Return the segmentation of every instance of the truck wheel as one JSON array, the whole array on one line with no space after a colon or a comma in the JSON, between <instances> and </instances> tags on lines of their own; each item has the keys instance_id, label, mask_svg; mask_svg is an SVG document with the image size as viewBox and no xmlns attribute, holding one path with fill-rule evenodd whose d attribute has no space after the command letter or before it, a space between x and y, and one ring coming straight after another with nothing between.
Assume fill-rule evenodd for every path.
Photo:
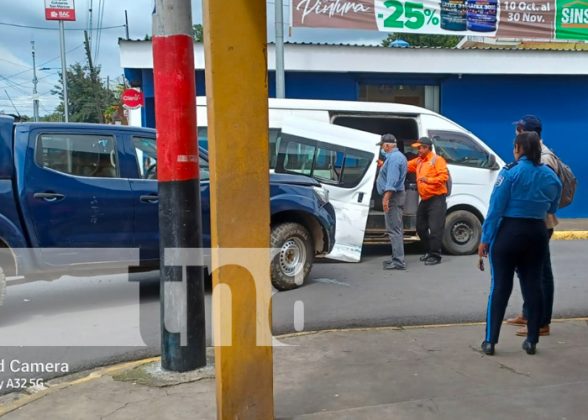
<instances>
[{"instance_id":1,"label":"truck wheel","mask_svg":"<svg viewBox=\"0 0 588 420\"><path fill-rule=\"evenodd\" d=\"M1 306L4 300L4 298L6 290L6 277L1 267L0 268L0 306Z\"/></svg>"},{"instance_id":2,"label":"truck wheel","mask_svg":"<svg viewBox=\"0 0 588 420\"><path fill-rule=\"evenodd\" d=\"M310 271L314 257L314 252L312 240L306 228L299 224L295 223L283 223L272 228L271 239L271 247L279 251L273 258L271 264L271 273L272 283L275 288L279 290L288 290L296 288L303 284L307 277Z\"/></svg>"},{"instance_id":3,"label":"truck wheel","mask_svg":"<svg viewBox=\"0 0 588 420\"><path fill-rule=\"evenodd\" d=\"M446 215L445 229L443 235L443 247L445 252L452 255L468 255L476 252L481 238L482 227L479 219L471 212L463 210L459 210Z\"/></svg>"}]
</instances>

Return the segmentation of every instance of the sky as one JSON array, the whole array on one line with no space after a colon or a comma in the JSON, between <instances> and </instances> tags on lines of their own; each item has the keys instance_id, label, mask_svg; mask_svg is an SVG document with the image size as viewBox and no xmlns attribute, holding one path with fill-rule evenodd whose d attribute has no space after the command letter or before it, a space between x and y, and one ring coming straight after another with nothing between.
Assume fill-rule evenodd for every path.
<instances>
[{"instance_id":1,"label":"sky","mask_svg":"<svg viewBox=\"0 0 588 420\"><path fill-rule=\"evenodd\" d=\"M24 0L16 3L12 0L0 0L0 96L0 112L32 116L33 73L32 44L34 40L40 107L39 112L41 116L51 114L59 103L59 98L50 92L58 82L58 73L61 68L58 21L45 21L44 0ZM101 76L104 80L108 77L113 87L122 77L123 71L120 65L118 38L125 38L125 9L128 15L130 39L142 39L152 32L152 20L153 0L75 0L76 22L65 22L65 39L66 61L68 66L77 62L86 63L86 57L83 45L84 30L89 30L93 63L101 66ZM379 44L386 34L376 32L310 29L294 28L289 35L288 27L290 0L283 0L285 26L284 33L285 41L300 42ZM274 0L269 0L268 5L268 41L274 41ZM202 0L192 0L192 23L202 23Z\"/></svg>"}]
</instances>

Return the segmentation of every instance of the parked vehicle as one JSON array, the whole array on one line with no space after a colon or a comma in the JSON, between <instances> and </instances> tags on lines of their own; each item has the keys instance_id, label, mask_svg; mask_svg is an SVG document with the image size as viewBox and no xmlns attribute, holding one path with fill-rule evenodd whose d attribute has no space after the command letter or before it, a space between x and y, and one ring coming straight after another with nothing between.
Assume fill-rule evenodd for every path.
<instances>
[{"instance_id":1,"label":"parked vehicle","mask_svg":"<svg viewBox=\"0 0 588 420\"><path fill-rule=\"evenodd\" d=\"M446 158L453 182L452 193L447 199L447 210L443 246L446 253L458 255L475 253L481 237L481 227L489 205L489 198L499 170L505 164L494 151L472 133L448 119L428 109L402 104L341 101L280 99L269 99L270 166L277 172L300 173L312 176L328 188L337 214L351 203L356 203L364 189L358 190L356 185L336 175L342 168L344 150L373 150L373 144L365 144L371 140L357 137L343 146L337 139L329 139L314 126L321 122L377 134L392 133L399 141L399 148L410 160L418 154L410 145L419 137L427 136L433 139L435 152ZM389 242L386 234L381 200L374 188L366 221L355 219L356 224L366 226L365 233L359 242L355 242L352 254L348 253L343 257L349 261L360 261L362 244L385 244ZM404 217L405 241L419 240L416 233L416 211L419 199L414 176L409 174L406 184L407 194ZM206 98L198 97L197 117L201 144L205 144L207 123ZM307 124L297 123L297 127L306 127L305 132L284 133L284 128L290 125L289 121L302 118L307 120ZM360 159L356 161L355 173L371 173L369 169L372 162ZM338 230L343 226L338 219ZM322 142L322 148L313 147ZM333 172L324 172L330 166Z\"/></svg>"},{"instance_id":2,"label":"parked vehicle","mask_svg":"<svg viewBox=\"0 0 588 420\"><path fill-rule=\"evenodd\" d=\"M0 297L5 293L6 277L23 276L29 279L52 279L67 273L93 272L96 268L120 271L138 263L147 267L158 267L159 255L157 164L155 130L111 125L44 123L14 123L13 119L0 116L0 269ZM272 262L272 283L280 290L295 288L308 277L315 255L327 254L334 246L335 224L335 211L328 201L328 193L314 178L287 174L270 174L271 246L280 250ZM200 183L202 214L203 246L210 247L210 220L208 158L206 151L200 150Z\"/></svg>"}]
</instances>

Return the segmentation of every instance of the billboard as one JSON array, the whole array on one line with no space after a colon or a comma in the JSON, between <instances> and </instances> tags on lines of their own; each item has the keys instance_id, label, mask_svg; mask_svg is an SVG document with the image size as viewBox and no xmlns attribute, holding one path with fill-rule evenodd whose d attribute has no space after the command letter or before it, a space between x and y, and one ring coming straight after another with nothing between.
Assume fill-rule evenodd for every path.
<instances>
[{"instance_id":1,"label":"billboard","mask_svg":"<svg viewBox=\"0 0 588 420\"><path fill-rule=\"evenodd\" d=\"M417 0L413 1L401 0L292 0L291 15L291 27L320 28L361 29L384 32L471 36L548 40L588 40L588 0Z\"/></svg>"}]
</instances>

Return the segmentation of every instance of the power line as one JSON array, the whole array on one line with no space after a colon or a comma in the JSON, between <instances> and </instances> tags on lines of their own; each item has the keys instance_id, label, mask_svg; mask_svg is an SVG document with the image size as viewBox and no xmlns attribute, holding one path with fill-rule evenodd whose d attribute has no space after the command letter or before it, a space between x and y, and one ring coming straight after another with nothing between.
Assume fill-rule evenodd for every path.
<instances>
[{"instance_id":1,"label":"power line","mask_svg":"<svg viewBox=\"0 0 588 420\"><path fill-rule=\"evenodd\" d=\"M32 71L32 66L31 68L6 76L2 76L0 77L7 78L12 78L27 72ZM55 57L44 62L40 64L39 63L39 67L42 67L47 64L61 57L59 56L55 56ZM84 44L80 44L75 47L67 51L67 53L70 53L82 47L83 45Z\"/></svg>"},{"instance_id":2,"label":"power line","mask_svg":"<svg viewBox=\"0 0 588 420\"><path fill-rule=\"evenodd\" d=\"M13 24L2 22L0 22L0 25L21 28L33 29L46 30L59 30L58 28L42 27L33 26L17 24ZM112 26L96 28L94 29L105 30L123 28L126 26L124 25L119 25L115 26ZM81 31L85 30L85 28L65 28L66 31Z\"/></svg>"},{"instance_id":3,"label":"power line","mask_svg":"<svg viewBox=\"0 0 588 420\"><path fill-rule=\"evenodd\" d=\"M2 58L0 58L0 61L2 61L15 65L22 67L29 67L29 68L31 67L20 63L16 63Z\"/></svg>"}]
</instances>

